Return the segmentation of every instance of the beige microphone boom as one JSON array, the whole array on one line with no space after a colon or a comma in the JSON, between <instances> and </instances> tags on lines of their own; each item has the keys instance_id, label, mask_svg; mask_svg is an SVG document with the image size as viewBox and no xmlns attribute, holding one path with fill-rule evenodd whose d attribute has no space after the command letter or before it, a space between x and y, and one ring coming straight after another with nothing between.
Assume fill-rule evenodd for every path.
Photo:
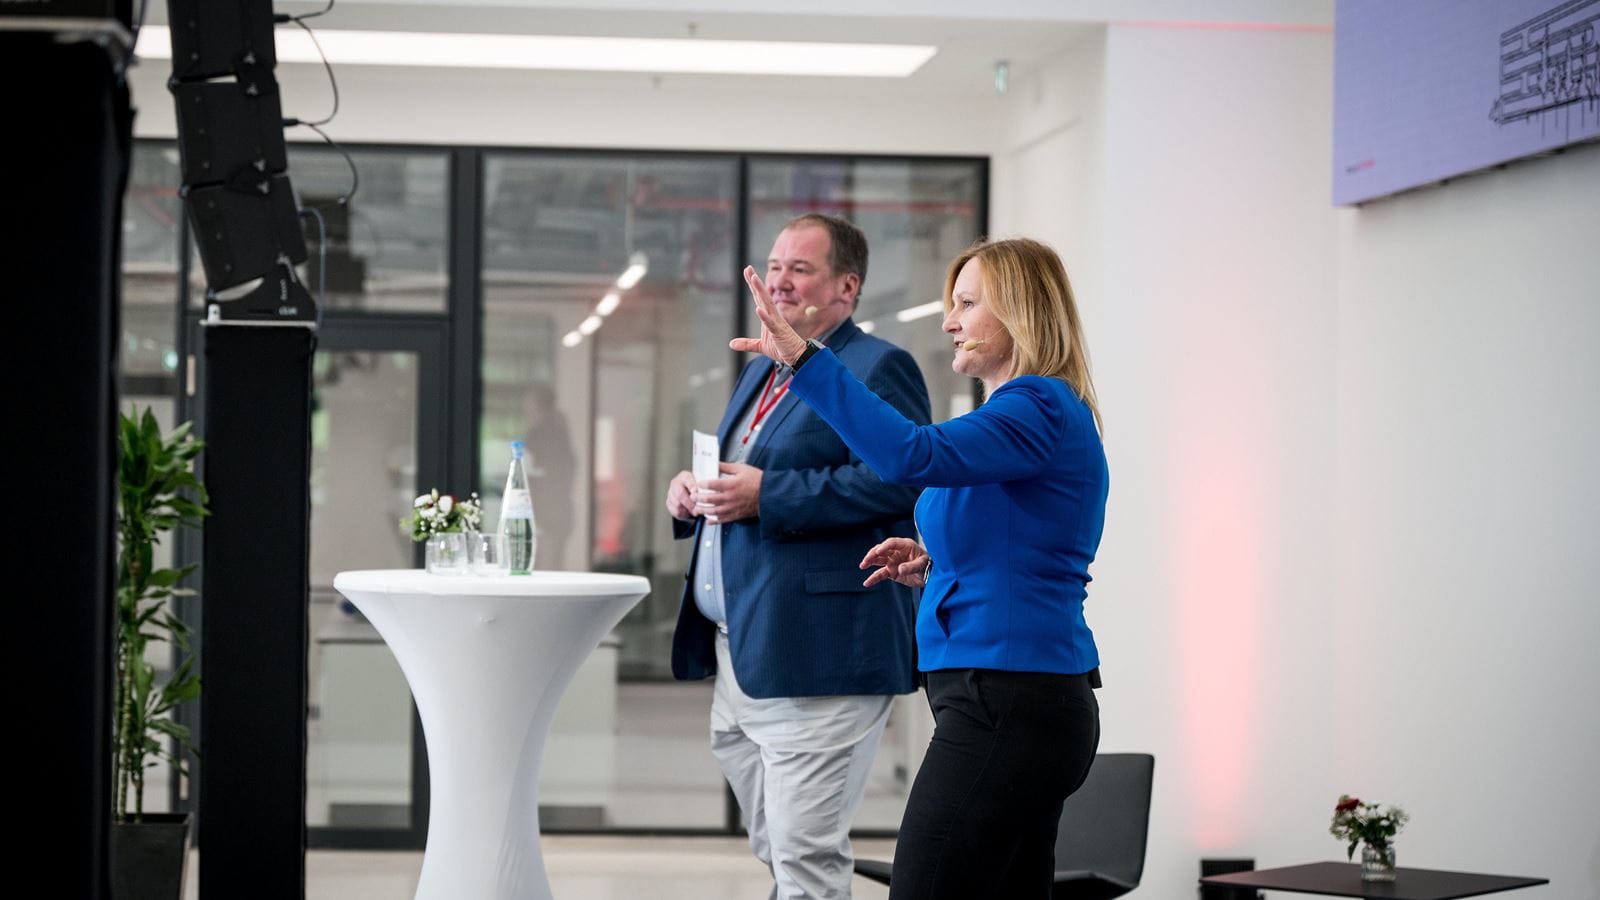
<instances>
[{"instance_id":1,"label":"beige microphone boom","mask_svg":"<svg viewBox=\"0 0 1600 900\"><path fill-rule=\"evenodd\" d=\"M984 343L986 339L969 339L962 344L962 348L970 352L976 349L980 345Z\"/></svg>"}]
</instances>

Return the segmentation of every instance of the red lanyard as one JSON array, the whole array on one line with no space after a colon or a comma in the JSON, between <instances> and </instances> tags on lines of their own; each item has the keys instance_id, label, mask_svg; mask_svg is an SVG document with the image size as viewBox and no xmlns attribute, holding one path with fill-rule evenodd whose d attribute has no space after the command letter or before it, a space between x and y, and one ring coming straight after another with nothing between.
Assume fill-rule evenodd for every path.
<instances>
[{"instance_id":1,"label":"red lanyard","mask_svg":"<svg viewBox=\"0 0 1600 900\"><path fill-rule=\"evenodd\" d=\"M747 444L758 428L765 417L785 395L789 386L788 379L774 393L773 386L777 372L775 367L770 373L750 425L742 439L740 444Z\"/></svg>"}]
</instances>

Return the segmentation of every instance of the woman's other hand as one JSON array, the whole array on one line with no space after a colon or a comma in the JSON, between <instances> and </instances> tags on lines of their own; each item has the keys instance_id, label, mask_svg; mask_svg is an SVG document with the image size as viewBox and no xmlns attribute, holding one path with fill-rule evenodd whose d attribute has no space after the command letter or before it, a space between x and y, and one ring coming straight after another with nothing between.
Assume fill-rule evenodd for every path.
<instances>
[{"instance_id":1,"label":"woman's other hand","mask_svg":"<svg viewBox=\"0 0 1600 900\"><path fill-rule=\"evenodd\" d=\"M896 536L876 545L868 552L859 565L861 569L879 567L865 580L864 585L869 587L890 579L907 586L919 588L925 586L929 562L929 557L923 547L913 540Z\"/></svg>"},{"instance_id":2,"label":"woman's other hand","mask_svg":"<svg viewBox=\"0 0 1600 900\"><path fill-rule=\"evenodd\" d=\"M777 309L765 284L754 268L748 265L744 270L744 277L755 301L756 313L762 325L759 338L736 338L730 341L730 348L736 351L758 352L784 364L793 364L805 350L806 342L788 323Z\"/></svg>"}]
</instances>

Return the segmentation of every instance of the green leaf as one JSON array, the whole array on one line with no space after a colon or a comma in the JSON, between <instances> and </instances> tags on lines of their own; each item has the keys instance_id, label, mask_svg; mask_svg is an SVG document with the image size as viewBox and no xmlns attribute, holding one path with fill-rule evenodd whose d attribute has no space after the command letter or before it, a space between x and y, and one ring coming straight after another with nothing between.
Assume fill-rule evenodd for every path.
<instances>
[{"instance_id":1,"label":"green leaf","mask_svg":"<svg viewBox=\"0 0 1600 900\"><path fill-rule=\"evenodd\" d=\"M141 699L147 696L154 680L154 670L141 656L129 659L128 666L133 678L134 696Z\"/></svg>"},{"instance_id":2,"label":"green leaf","mask_svg":"<svg viewBox=\"0 0 1600 900\"><path fill-rule=\"evenodd\" d=\"M190 740L190 729L167 718L151 720L150 726L155 730L168 735L185 744Z\"/></svg>"},{"instance_id":3,"label":"green leaf","mask_svg":"<svg viewBox=\"0 0 1600 900\"><path fill-rule=\"evenodd\" d=\"M177 583L184 573L176 569L159 569L150 573L147 579L147 583L153 586L164 587L169 587Z\"/></svg>"},{"instance_id":4,"label":"green leaf","mask_svg":"<svg viewBox=\"0 0 1600 900\"><path fill-rule=\"evenodd\" d=\"M196 676L169 684L163 692L167 699L174 703L179 703L197 698L200 694L200 681Z\"/></svg>"}]
</instances>

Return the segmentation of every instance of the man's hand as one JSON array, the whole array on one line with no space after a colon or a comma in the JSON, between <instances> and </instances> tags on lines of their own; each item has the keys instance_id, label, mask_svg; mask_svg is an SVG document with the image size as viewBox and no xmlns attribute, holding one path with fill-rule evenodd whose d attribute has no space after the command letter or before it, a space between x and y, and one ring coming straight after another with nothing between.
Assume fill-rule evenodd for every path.
<instances>
[{"instance_id":1,"label":"man's hand","mask_svg":"<svg viewBox=\"0 0 1600 900\"><path fill-rule=\"evenodd\" d=\"M925 549L911 539L895 536L873 547L859 564L859 568L879 567L863 583L868 587L890 579L909 587L919 588L925 586L929 559Z\"/></svg>"},{"instance_id":2,"label":"man's hand","mask_svg":"<svg viewBox=\"0 0 1600 900\"><path fill-rule=\"evenodd\" d=\"M678 473L670 482L665 502L667 510L674 518L681 520L690 520L700 514L695 507L695 493L699 486L691 472L686 470Z\"/></svg>"},{"instance_id":3,"label":"man's hand","mask_svg":"<svg viewBox=\"0 0 1600 900\"><path fill-rule=\"evenodd\" d=\"M704 515L709 522L726 523L758 516L762 470L746 464L721 462L718 466L722 476L699 483L695 513Z\"/></svg>"}]
</instances>

